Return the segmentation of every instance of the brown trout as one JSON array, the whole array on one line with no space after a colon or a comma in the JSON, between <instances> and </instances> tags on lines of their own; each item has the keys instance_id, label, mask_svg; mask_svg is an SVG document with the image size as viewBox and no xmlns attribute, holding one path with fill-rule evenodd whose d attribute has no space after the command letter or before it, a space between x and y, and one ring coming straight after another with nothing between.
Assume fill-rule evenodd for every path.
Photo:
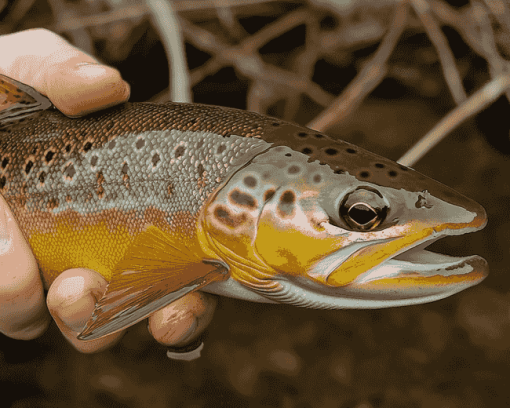
<instances>
[{"instance_id":1,"label":"brown trout","mask_svg":"<svg viewBox=\"0 0 510 408\"><path fill-rule=\"evenodd\" d=\"M64 270L81 266L95 270L110 282L79 339L94 339L130 326L187 293L198 289L257 302L278 302L314 308L377 308L424 303L444 298L482 281L488 274L486 262L479 256L451 257L423 249L438 238L480 230L486 223L486 213L480 205L447 187L411 169L352 145L306 128L255 113L198 104L128 103L77 119L68 118L55 109L49 100L32 88L6 77L0 77L0 193L8 202L35 255L46 287Z\"/></svg>"}]
</instances>

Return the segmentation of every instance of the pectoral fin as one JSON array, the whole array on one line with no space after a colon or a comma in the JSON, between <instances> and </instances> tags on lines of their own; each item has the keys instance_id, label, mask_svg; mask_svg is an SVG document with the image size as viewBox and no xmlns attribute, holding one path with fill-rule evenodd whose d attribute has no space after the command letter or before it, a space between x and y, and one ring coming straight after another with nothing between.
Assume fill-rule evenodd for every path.
<instances>
[{"instance_id":1,"label":"pectoral fin","mask_svg":"<svg viewBox=\"0 0 510 408\"><path fill-rule=\"evenodd\" d=\"M0 129L2 129L35 116L40 112L50 108L52 104L50 100L29 86L0 74Z\"/></svg>"},{"instance_id":2,"label":"pectoral fin","mask_svg":"<svg viewBox=\"0 0 510 408\"><path fill-rule=\"evenodd\" d=\"M223 280L228 277L228 269L221 261L213 260L203 260L198 255L179 240L174 238L155 227L151 226L146 231L139 235L131 247L127 255L119 264L114 271L110 282L103 297L97 302L92 316L88 321L85 328L77 338L81 340L93 340L126 328L138 322L158 310L188 293L195 291L214 281Z\"/></svg>"}]
</instances>

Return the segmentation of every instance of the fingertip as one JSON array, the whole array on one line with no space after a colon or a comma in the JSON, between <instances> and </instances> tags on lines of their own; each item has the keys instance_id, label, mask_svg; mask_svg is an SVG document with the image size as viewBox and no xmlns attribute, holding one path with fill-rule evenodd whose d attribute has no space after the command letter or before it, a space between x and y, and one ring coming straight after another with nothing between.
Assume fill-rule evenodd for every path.
<instances>
[{"instance_id":1,"label":"fingertip","mask_svg":"<svg viewBox=\"0 0 510 408\"><path fill-rule=\"evenodd\" d=\"M60 68L58 72L54 74L49 73L47 80L47 95L56 107L67 116L74 117L84 115L128 101L130 94L130 85L123 80L118 70L108 66L86 61L77 63L72 61Z\"/></svg>"},{"instance_id":2,"label":"fingertip","mask_svg":"<svg viewBox=\"0 0 510 408\"><path fill-rule=\"evenodd\" d=\"M12 338L27 340L40 336L46 329L50 320L44 301L43 287L37 264L30 247L23 235L4 199L0 195L0 325L0 332Z\"/></svg>"},{"instance_id":3,"label":"fingertip","mask_svg":"<svg viewBox=\"0 0 510 408\"><path fill-rule=\"evenodd\" d=\"M47 302L48 308L56 323L59 328L68 341L79 351L85 353L91 353L101 351L115 344L122 336L122 332L114 333L97 340L87 341L78 340L77 337L84 328L94 309L96 301L102 296L107 285L107 283L102 276L95 272L87 269L72 269L64 272L54 281L49 290L47 297Z\"/></svg>"},{"instance_id":4,"label":"fingertip","mask_svg":"<svg viewBox=\"0 0 510 408\"><path fill-rule=\"evenodd\" d=\"M183 346L197 339L210 323L212 319L217 302L216 297L202 292L194 292L174 302L153 314L149 319L148 326L149 331L156 341L167 346Z\"/></svg>"}]
</instances>

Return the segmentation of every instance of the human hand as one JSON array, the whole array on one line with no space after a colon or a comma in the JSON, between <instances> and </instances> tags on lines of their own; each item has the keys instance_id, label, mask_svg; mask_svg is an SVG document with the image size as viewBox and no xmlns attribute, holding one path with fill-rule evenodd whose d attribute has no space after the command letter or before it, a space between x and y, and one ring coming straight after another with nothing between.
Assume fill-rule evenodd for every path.
<instances>
[{"instance_id":1,"label":"human hand","mask_svg":"<svg viewBox=\"0 0 510 408\"><path fill-rule=\"evenodd\" d=\"M11 338L27 340L37 337L45 331L52 317L68 341L80 352L95 352L110 347L119 340L124 332L118 332L97 340L81 341L76 338L93 312L95 303L105 291L107 283L101 275L88 269L74 269L65 271L54 281L49 289L45 305L43 287L37 264L31 250L4 199L0 195L0 331ZM0 73L29 85L48 97L58 109L68 116L79 116L126 101L129 97L129 86L115 69L101 64L92 57L72 46L59 36L45 29L34 29L0 37ZM149 331L158 342L173 347L183 346L194 340L211 321L216 302L213 296L197 292L188 295L158 311L149 318Z\"/></svg>"}]
</instances>

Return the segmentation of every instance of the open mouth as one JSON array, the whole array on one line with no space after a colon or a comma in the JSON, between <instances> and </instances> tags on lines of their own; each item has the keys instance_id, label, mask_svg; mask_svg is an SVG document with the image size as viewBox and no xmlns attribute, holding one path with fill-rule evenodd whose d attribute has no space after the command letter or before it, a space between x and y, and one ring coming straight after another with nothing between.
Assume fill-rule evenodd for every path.
<instances>
[{"instance_id":1,"label":"open mouth","mask_svg":"<svg viewBox=\"0 0 510 408\"><path fill-rule=\"evenodd\" d=\"M455 257L429 251L425 249L433 242L450 234L446 230L441 236L430 239L391 258L386 260L376 267L361 275L345 288L348 292L357 292L369 297L381 299L404 299L434 296L445 297L480 283L488 274L488 266L486 261L479 256Z\"/></svg>"}]
</instances>

